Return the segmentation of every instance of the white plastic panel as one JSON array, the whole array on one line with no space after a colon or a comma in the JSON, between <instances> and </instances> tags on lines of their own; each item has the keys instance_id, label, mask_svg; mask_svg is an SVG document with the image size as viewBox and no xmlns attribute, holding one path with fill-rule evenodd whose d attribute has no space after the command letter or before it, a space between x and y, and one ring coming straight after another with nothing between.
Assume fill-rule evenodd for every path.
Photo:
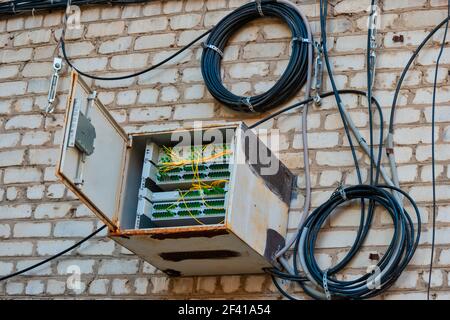
<instances>
[{"instance_id":1,"label":"white plastic panel","mask_svg":"<svg viewBox=\"0 0 450 320\"><path fill-rule=\"evenodd\" d=\"M72 73L71 89L68 98L64 130L64 140L62 145L60 159L57 169L57 174L69 188L105 222L113 229L117 227L119 199L122 185L127 144L127 136L101 103L96 99L87 113L96 132L96 137L94 141L94 153L86 157L83 164L82 159L82 153L75 147L68 147L71 123L75 100L80 101L81 110L85 115L88 104L88 96L92 93L86 84L80 79L76 73ZM84 183L80 184L76 183L81 168Z\"/></svg>"}]
</instances>

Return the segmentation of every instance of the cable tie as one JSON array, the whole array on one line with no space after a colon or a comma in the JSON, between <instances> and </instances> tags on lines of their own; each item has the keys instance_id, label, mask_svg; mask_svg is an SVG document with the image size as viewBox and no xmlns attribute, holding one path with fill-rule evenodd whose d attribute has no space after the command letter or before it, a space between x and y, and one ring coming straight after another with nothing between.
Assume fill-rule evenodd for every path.
<instances>
[{"instance_id":1,"label":"cable tie","mask_svg":"<svg viewBox=\"0 0 450 320\"><path fill-rule=\"evenodd\" d=\"M291 39L291 43L295 43L293 42L298 41L304 43L312 43L310 39L308 38L302 38L294 37Z\"/></svg>"},{"instance_id":2,"label":"cable tie","mask_svg":"<svg viewBox=\"0 0 450 320\"><path fill-rule=\"evenodd\" d=\"M243 99L243 103L248 106L249 110L254 113L256 113L255 108L254 110L253 106L250 101L251 97L247 97Z\"/></svg>"},{"instance_id":3,"label":"cable tie","mask_svg":"<svg viewBox=\"0 0 450 320\"><path fill-rule=\"evenodd\" d=\"M322 280L323 288L324 289L327 300L331 300L331 295L328 286L328 276L327 278L328 269L326 269L323 274Z\"/></svg>"},{"instance_id":4,"label":"cable tie","mask_svg":"<svg viewBox=\"0 0 450 320\"><path fill-rule=\"evenodd\" d=\"M202 43L202 47L205 49L211 49L218 53L223 59L224 55L222 51L223 50L220 50L217 46L210 44Z\"/></svg>"},{"instance_id":5,"label":"cable tie","mask_svg":"<svg viewBox=\"0 0 450 320\"><path fill-rule=\"evenodd\" d=\"M260 16L263 17L264 15L263 10L262 12L262 7L261 0L255 0L256 6L257 4L257 9Z\"/></svg>"}]
</instances>

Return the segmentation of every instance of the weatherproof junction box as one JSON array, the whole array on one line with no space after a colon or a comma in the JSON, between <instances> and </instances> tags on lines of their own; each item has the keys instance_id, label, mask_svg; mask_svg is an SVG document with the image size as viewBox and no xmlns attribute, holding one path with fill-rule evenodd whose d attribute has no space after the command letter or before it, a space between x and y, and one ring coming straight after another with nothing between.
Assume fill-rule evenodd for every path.
<instances>
[{"instance_id":1,"label":"weatherproof junction box","mask_svg":"<svg viewBox=\"0 0 450 320\"><path fill-rule=\"evenodd\" d=\"M108 226L108 236L157 268L172 276L212 275L262 273L264 268L273 266L275 253L284 246L287 229L289 203L294 179L293 175L244 123L231 123L221 126L197 127L172 131L147 132L127 135L97 98L95 93L73 72L64 125L64 138L57 168L57 175L68 188Z\"/></svg>"}]
</instances>

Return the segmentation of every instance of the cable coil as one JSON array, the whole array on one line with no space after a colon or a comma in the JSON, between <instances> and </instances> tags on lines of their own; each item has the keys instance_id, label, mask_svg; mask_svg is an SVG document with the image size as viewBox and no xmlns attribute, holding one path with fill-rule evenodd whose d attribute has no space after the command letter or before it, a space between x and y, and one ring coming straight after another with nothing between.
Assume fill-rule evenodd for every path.
<instances>
[{"instance_id":1,"label":"cable coil","mask_svg":"<svg viewBox=\"0 0 450 320\"><path fill-rule=\"evenodd\" d=\"M218 23L205 42L201 60L201 70L206 85L212 96L225 105L236 111L249 113L266 111L278 106L293 96L306 83L308 68L308 44L313 40L308 38L307 28L300 14L291 6L275 1L259 1L246 4L229 14ZM291 57L284 73L271 89L262 94L251 97L238 96L226 89L222 82L221 71L222 54L228 41L235 32L249 22L263 16L280 18L289 26L292 36L292 48Z\"/></svg>"},{"instance_id":2,"label":"cable coil","mask_svg":"<svg viewBox=\"0 0 450 320\"><path fill-rule=\"evenodd\" d=\"M377 295L389 288L398 278L413 256L418 244L421 230L420 225L420 216L418 208L410 196L397 187L385 186L358 185L345 188L340 188L324 203L312 212L305 222L304 226L297 236L294 251L296 257L293 261L293 268L295 275L299 277L298 265L300 262L301 268L310 282L301 281L300 284L307 293L318 300L324 298L322 294L318 295L313 286L325 289L324 282L326 286L326 295L349 299L366 299ZM334 277L338 272L343 270L361 248L370 229L373 217L373 210L369 210L367 214L361 215L361 223L352 247L341 261L329 269L324 271L320 269L315 256L315 249L318 236L323 225L338 207L355 200L362 200L370 205L376 204L386 209L392 219L394 228L392 239L386 251L376 265L370 266L367 273L353 280L339 280ZM402 193L410 202L417 218L417 229L408 213L391 192L392 190Z\"/></svg>"}]
</instances>

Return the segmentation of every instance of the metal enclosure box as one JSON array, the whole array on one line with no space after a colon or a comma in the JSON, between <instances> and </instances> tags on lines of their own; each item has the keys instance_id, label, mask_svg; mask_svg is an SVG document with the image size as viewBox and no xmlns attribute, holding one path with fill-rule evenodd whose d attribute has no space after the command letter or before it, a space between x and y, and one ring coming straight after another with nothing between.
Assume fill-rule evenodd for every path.
<instances>
[{"instance_id":1,"label":"metal enclosure box","mask_svg":"<svg viewBox=\"0 0 450 320\"><path fill-rule=\"evenodd\" d=\"M108 236L160 270L171 276L211 275L262 273L264 268L274 265L274 254L284 245L287 229L289 205L294 176L243 123L230 123L219 126L175 130L176 135L189 135L204 134L213 129L227 134L227 138L233 147L225 216L221 223L200 225L136 228L135 224L146 142L150 140L160 144L168 143L174 132L168 131L150 132L127 135L98 100L92 100L93 93L76 73L72 73L71 89L68 98L64 129L64 137L56 174L66 186L108 226ZM74 106L88 119L95 130L94 151L89 156L69 143L76 137L73 126ZM267 164L267 157L270 161L271 170ZM251 151L256 145L258 152Z\"/></svg>"}]
</instances>

